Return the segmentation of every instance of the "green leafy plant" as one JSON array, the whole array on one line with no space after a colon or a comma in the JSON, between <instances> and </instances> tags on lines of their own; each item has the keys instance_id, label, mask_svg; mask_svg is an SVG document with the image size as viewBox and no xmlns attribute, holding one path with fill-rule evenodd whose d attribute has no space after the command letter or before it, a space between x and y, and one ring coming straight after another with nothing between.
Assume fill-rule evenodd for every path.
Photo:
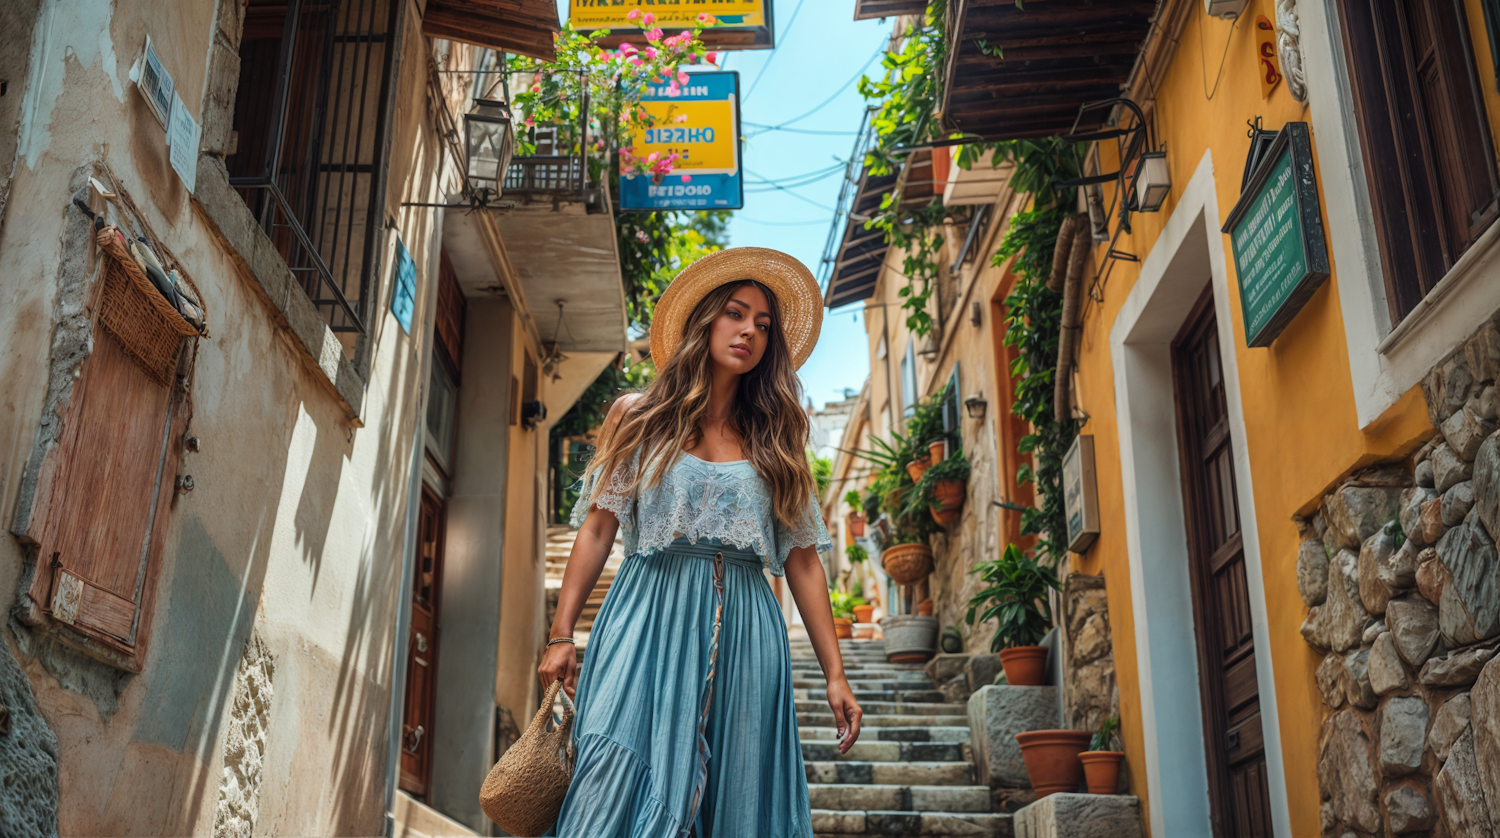
<instances>
[{"instance_id":1,"label":"green leafy plant","mask_svg":"<svg viewBox=\"0 0 1500 838\"><path fill-rule=\"evenodd\" d=\"M851 544L845 547L846 558L853 564L863 563L869 559L866 549L858 544Z\"/></svg>"},{"instance_id":2,"label":"green leafy plant","mask_svg":"<svg viewBox=\"0 0 1500 838\"><path fill-rule=\"evenodd\" d=\"M977 565L971 572L978 574L986 587L972 597L968 604L966 623L972 627L978 622L994 619L998 624L990 645L992 651L1021 646L1037 646L1054 623L1049 596L1050 592L1060 588L1058 577L1052 569L1011 544L999 559Z\"/></svg>"},{"instance_id":3,"label":"green leafy plant","mask_svg":"<svg viewBox=\"0 0 1500 838\"><path fill-rule=\"evenodd\" d=\"M938 392L914 405L912 414L907 421L906 428L913 447L913 453L918 460L927 455L927 445L938 439L947 439L952 436L944 430L943 407L948 398L951 386L951 381Z\"/></svg>"},{"instance_id":4,"label":"green leafy plant","mask_svg":"<svg viewBox=\"0 0 1500 838\"><path fill-rule=\"evenodd\" d=\"M1099 728L1094 734L1091 741L1090 750L1097 751L1108 751L1113 750L1112 746L1114 736L1119 729L1119 718L1111 716L1101 720Z\"/></svg>"},{"instance_id":5,"label":"green leafy plant","mask_svg":"<svg viewBox=\"0 0 1500 838\"><path fill-rule=\"evenodd\" d=\"M808 461L815 483L817 494L820 499L826 491L831 481L833 465L832 460L826 457L818 457L809 452Z\"/></svg>"},{"instance_id":6,"label":"green leafy plant","mask_svg":"<svg viewBox=\"0 0 1500 838\"><path fill-rule=\"evenodd\" d=\"M938 507L935 494L938 484L945 480L956 480L967 481L971 473L970 463L961 451L956 451L946 459L929 467L920 480L915 484L912 503L918 506Z\"/></svg>"},{"instance_id":7,"label":"green leafy plant","mask_svg":"<svg viewBox=\"0 0 1500 838\"><path fill-rule=\"evenodd\" d=\"M862 507L863 501L857 490L849 490L844 497L845 504L858 512Z\"/></svg>"},{"instance_id":8,"label":"green leafy plant","mask_svg":"<svg viewBox=\"0 0 1500 838\"><path fill-rule=\"evenodd\" d=\"M853 608L867 604L863 599L850 593L830 589L830 606L834 617L852 620L854 615Z\"/></svg>"},{"instance_id":9,"label":"green leafy plant","mask_svg":"<svg viewBox=\"0 0 1500 838\"><path fill-rule=\"evenodd\" d=\"M879 495L872 485L861 499L860 505L868 521L873 521L879 516L881 500Z\"/></svg>"}]
</instances>

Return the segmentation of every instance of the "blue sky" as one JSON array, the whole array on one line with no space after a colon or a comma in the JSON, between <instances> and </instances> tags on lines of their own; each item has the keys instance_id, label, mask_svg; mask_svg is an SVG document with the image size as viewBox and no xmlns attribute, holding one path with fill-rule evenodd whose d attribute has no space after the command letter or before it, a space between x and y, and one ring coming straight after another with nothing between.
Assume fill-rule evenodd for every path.
<instances>
[{"instance_id":1,"label":"blue sky","mask_svg":"<svg viewBox=\"0 0 1500 838\"><path fill-rule=\"evenodd\" d=\"M770 0L777 31L775 50L731 51L722 62L725 69L739 71L743 99L742 124L746 138L743 154L747 182L744 209L736 212L730 227L730 245L772 247L795 255L816 274L840 189L843 162L849 157L865 104L854 83L844 87L864 67L866 75L880 72L878 61L870 61L888 40L892 20L853 21L853 0ZM857 304L836 314L826 312L820 340L811 358L800 371L807 397L817 406L842 398L842 388L860 389L868 373L868 350L861 309ZM810 134L754 127L781 125L812 110L812 114L786 127L809 131L843 132L835 134ZM828 176L809 183L804 176L830 170ZM567 0L559 0L559 17L567 19ZM779 181L785 190L766 184Z\"/></svg>"}]
</instances>

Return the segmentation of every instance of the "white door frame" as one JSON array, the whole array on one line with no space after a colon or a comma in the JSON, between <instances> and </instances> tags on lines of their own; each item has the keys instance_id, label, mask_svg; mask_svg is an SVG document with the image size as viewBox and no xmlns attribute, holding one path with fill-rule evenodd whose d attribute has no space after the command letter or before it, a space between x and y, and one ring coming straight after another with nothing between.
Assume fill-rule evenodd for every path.
<instances>
[{"instance_id":1,"label":"white door frame","mask_svg":"<svg viewBox=\"0 0 1500 838\"><path fill-rule=\"evenodd\" d=\"M1273 830L1276 836L1291 836L1261 560L1237 364L1237 348L1211 151L1205 151L1115 320L1110 332L1141 705L1151 832L1158 836L1211 835L1211 828L1187 542L1179 462L1170 346L1207 283L1211 280L1224 376L1252 621Z\"/></svg>"}]
</instances>

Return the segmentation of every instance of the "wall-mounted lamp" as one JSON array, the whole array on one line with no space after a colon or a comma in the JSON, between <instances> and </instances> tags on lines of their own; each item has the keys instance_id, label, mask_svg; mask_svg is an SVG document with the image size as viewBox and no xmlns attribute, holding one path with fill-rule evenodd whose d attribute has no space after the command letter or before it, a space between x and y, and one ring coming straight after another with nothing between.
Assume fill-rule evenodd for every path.
<instances>
[{"instance_id":1,"label":"wall-mounted lamp","mask_svg":"<svg viewBox=\"0 0 1500 838\"><path fill-rule=\"evenodd\" d=\"M1138 160L1132 178L1129 191L1131 207L1136 212L1158 212L1171 188L1171 179L1164 151L1144 152Z\"/></svg>"},{"instance_id":2,"label":"wall-mounted lamp","mask_svg":"<svg viewBox=\"0 0 1500 838\"><path fill-rule=\"evenodd\" d=\"M964 401L964 405L967 415L971 418L978 420L983 420L986 414L987 408L987 402L983 397L982 393L976 392L967 397Z\"/></svg>"},{"instance_id":3,"label":"wall-mounted lamp","mask_svg":"<svg viewBox=\"0 0 1500 838\"><path fill-rule=\"evenodd\" d=\"M467 177L476 191L484 190L486 198L499 197L514 150L514 135L509 105L504 101L475 98L472 111L465 115L465 142Z\"/></svg>"},{"instance_id":4,"label":"wall-mounted lamp","mask_svg":"<svg viewBox=\"0 0 1500 838\"><path fill-rule=\"evenodd\" d=\"M534 429L539 421L546 419L547 412L545 403L539 400L525 401L521 406L521 424L528 429Z\"/></svg>"}]
</instances>

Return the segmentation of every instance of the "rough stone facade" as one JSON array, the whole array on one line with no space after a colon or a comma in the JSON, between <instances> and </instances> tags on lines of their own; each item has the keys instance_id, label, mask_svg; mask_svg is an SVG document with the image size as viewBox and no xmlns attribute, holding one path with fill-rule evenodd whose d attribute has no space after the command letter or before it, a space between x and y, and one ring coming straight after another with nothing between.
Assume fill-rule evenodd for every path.
<instances>
[{"instance_id":1,"label":"rough stone facade","mask_svg":"<svg viewBox=\"0 0 1500 838\"><path fill-rule=\"evenodd\" d=\"M1317 512L1299 524L1303 538L1296 561L1298 590L1309 610L1301 634L1324 657L1315 678L1328 710L1319 742L1318 774L1322 799L1323 836L1427 835L1460 838L1495 835L1500 823L1500 592L1500 563L1495 544L1500 531L1500 434L1496 430L1500 352L1500 329L1493 320L1464 342L1422 382L1436 434L1406 462L1359 471L1325 497Z\"/></svg>"},{"instance_id":2,"label":"rough stone facade","mask_svg":"<svg viewBox=\"0 0 1500 838\"><path fill-rule=\"evenodd\" d=\"M252 635L237 668L234 696L223 744L223 767L215 816L214 835L218 838L249 838L254 832L263 770L269 719L274 689L275 660L258 635Z\"/></svg>"},{"instance_id":3,"label":"rough stone facade","mask_svg":"<svg viewBox=\"0 0 1500 838\"><path fill-rule=\"evenodd\" d=\"M1062 598L1063 651L1065 659L1063 670L1066 722L1069 729L1096 731L1104 718L1119 715L1119 696L1116 682L1111 630L1103 576L1072 573L1064 580Z\"/></svg>"}]
</instances>

